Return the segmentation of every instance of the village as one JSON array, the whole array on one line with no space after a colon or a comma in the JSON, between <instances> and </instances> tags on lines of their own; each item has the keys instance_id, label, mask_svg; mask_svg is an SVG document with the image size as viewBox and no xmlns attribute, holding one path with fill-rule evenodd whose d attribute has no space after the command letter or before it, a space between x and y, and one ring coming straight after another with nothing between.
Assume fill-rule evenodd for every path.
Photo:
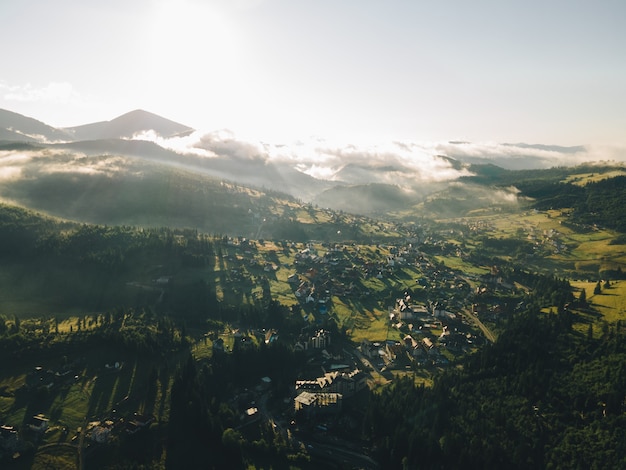
<instances>
[{"instance_id":1,"label":"village","mask_svg":"<svg viewBox=\"0 0 626 470\"><path fill-rule=\"evenodd\" d=\"M310 242L306 243L253 241L241 237L224 239L216 260L222 298L249 298L257 302L276 297L290 309L292 315L301 315L300 331L285 331L271 326L261 329L249 329L242 325L231 325L228 333L209 335L212 354L228 354L235 347L244 348L257 344L290 341L290 347L307 355L307 367L300 371L289 393L275 387L271 377L262 377L254 387L234 391L230 405L239 413L238 431L260 422L271 423L275 430L301 442L335 445L346 431L357 426L361 392L406 376L426 377L478 348L490 338L483 322L496 322L507 313L498 302L497 292L512 292L513 286L502 279L496 267L485 269L483 274L464 273L448 268L431 254L416 248L418 234L403 244L360 245L356 244ZM159 422L155 416L127 406L120 413L114 405L108 411L88 416L76 430L61 426L60 442L66 442L84 452L127 438ZM5 424L0 427L0 451L6 455L19 454L32 442L47 442L45 435L60 426L49 415L34 413L21 428ZM53 392L91 378L79 376L80 364L72 362L55 370L39 367L27 373L23 393L36 394L41 388ZM362 305L380 312L378 329L366 331L357 342L349 338L359 324L349 322L345 315L345 305ZM161 298L178 280L169 273L139 284L159 290ZM422 248L462 255L433 234L423 238ZM101 365L100 374L117 374L125 366L121 360ZM349 439L341 442L344 447L352 446ZM358 319L359 312L350 312Z\"/></svg>"},{"instance_id":2,"label":"village","mask_svg":"<svg viewBox=\"0 0 626 470\"><path fill-rule=\"evenodd\" d=\"M450 363L481 346L488 340L477 324L486 329L481 321L498 322L507 312L497 301L496 292L509 293L514 287L502 279L497 269L491 267L482 275L460 273L432 261L430 256L413 247L414 240L403 245L378 245L374 247L327 243L285 243L268 250L264 240L256 242L245 239L228 239L224 258L232 276L239 282L260 278L269 286L280 278L288 282L293 301L292 312L301 312L307 325L292 346L296 350L306 352L309 366L299 374L290 396L280 396L280 403L290 405L280 407L279 426L286 426L288 422L297 422L299 427L315 433L319 440L320 433L332 435L333 423L341 422L346 425L346 410L362 389L394 380L397 376L447 367ZM379 292L369 283L377 282L384 286L390 280L397 288L391 304L385 307L385 336L364 338L356 344L334 336L324 326L330 320L342 322L334 310L335 304L351 298L365 298L382 304L392 297L387 291ZM242 408L242 413L257 416L257 397ZM264 332L266 343L278 340L279 331L269 329ZM236 332L235 341L250 340L244 333ZM224 350L224 342L221 338L213 344L220 352ZM290 254L291 262L281 261L280 251ZM428 242L438 245L435 234ZM398 282L398 275L406 277Z\"/></svg>"}]
</instances>

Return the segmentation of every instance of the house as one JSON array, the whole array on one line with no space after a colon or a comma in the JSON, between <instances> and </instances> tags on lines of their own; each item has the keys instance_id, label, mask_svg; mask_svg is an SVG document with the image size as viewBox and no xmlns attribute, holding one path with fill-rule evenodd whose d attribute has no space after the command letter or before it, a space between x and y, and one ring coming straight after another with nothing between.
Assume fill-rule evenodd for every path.
<instances>
[{"instance_id":1,"label":"house","mask_svg":"<svg viewBox=\"0 0 626 470\"><path fill-rule=\"evenodd\" d=\"M277 340L278 338L278 333L275 329L270 329L265 332L265 335L264 340L265 344L269 344Z\"/></svg>"},{"instance_id":2,"label":"house","mask_svg":"<svg viewBox=\"0 0 626 470\"><path fill-rule=\"evenodd\" d=\"M49 425L49 419L45 418L44 414L38 414L34 415L28 423L28 428L36 432L40 432L41 433L45 432Z\"/></svg>"},{"instance_id":3,"label":"house","mask_svg":"<svg viewBox=\"0 0 626 470\"><path fill-rule=\"evenodd\" d=\"M433 316L437 318L444 317L446 316L445 308L444 304L439 302L435 302L433 306Z\"/></svg>"},{"instance_id":4,"label":"house","mask_svg":"<svg viewBox=\"0 0 626 470\"><path fill-rule=\"evenodd\" d=\"M423 305L411 305L410 308L412 311L414 316L424 316L428 314L429 313L427 307Z\"/></svg>"},{"instance_id":5,"label":"house","mask_svg":"<svg viewBox=\"0 0 626 470\"><path fill-rule=\"evenodd\" d=\"M126 427L126 432L129 434L134 434L144 428L148 427L155 419L155 417L151 415L145 415L135 412L132 418L127 422Z\"/></svg>"},{"instance_id":6,"label":"house","mask_svg":"<svg viewBox=\"0 0 626 470\"><path fill-rule=\"evenodd\" d=\"M364 373L357 368L349 372L341 372L337 370L325 373L324 375L312 380L297 380L295 384L296 391L305 391L313 393L338 393L346 397L351 397L367 386L366 377Z\"/></svg>"},{"instance_id":7,"label":"house","mask_svg":"<svg viewBox=\"0 0 626 470\"><path fill-rule=\"evenodd\" d=\"M164 286L169 284L171 280L172 276L162 276L155 280L155 283L158 285Z\"/></svg>"},{"instance_id":8,"label":"house","mask_svg":"<svg viewBox=\"0 0 626 470\"><path fill-rule=\"evenodd\" d=\"M413 359L419 362L423 359L424 359L427 354L422 345L418 343L415 348L413 348L411 352L411 357L412 355Z\"/></svg>"},{"instance_id":9,"label":"house","mask_svg":"<svg viewBox=\"0 0 626 470\"><path fill-rule=\"evenodd\" d=\"M217 338L217 339L213 341L213 345L212 346L213 352L223 353L224 351L224 340L221 338Z\"/></svg>"},{"instance_id":10,"label":"house","mask_svg":"<svg viewBox=\"0 0 626 470\"><path fill-rule=\"evenodd\" d=\"M261 417L261 416L257 407L252 406L246 409L241 419L245 421L245 422L249 424L258 421Z\"/></svg>"},{"instance_id":11,"label":"house","mask_svg":"<svg viewBox=\"0 0 626 470\"><path fill-rule=\"evenodd\" d=\"M418 343L412 336L408 335L406 335L403 339L405 346L406 350L414 350L417 346L418 348Z\"/></svg>"},{"instance_id":12,"label":"house","mask_svg":"<svg viewBox=\"0 0 626 470\"><path fill-rule=\"evenodd\" d=\"M2 425L0 428L0 449L9 452L14 452L17 448L19 437L17 429L15 427L6 425Z\"/></svg>"},{"instance_id":13,"label":"house","mask_svg":"<svg viewBox=\"0 0 626 470\"><path fill-rule=\"evenodd\" d=\"M92 441L102 444L107 442L113 428L113 421L105 421L104 423L96 422L90 423L92 426L89 434Z\"/></svg>"},{"instance_id":14,"label":"house","mask_svg":"<svg viewBox=\"0 0 626 470\"><path fill-rule=\"evenodd\" d=\"M308 341L312 348L318 349L322 349L326 348L330 345L331 341L331 336L329 331L323 329L319 329Z\"/></svg>"},{"instance_id":15,"label":"house","mask_svg":"<svg viewBox=\"0 0 626 470\"><path fill-rule=\"evenodd\" d=\"M401 355L405 353L405 348L401 342L390 341L392 342L386 342L385 351L388 357L393 361Z\"/></svg>"},{"instance_id":16,"label":"house","mask_svg":"<svg viewBox=\"0 0 626 470\"><path fill-rule=\"evenodd\" d=\"M305 391L303 391L294 398L294 408L296 413L303 414L308 417L318 414L323 414L336 413L341 412L343 396L338 393L324 393L320 392L316 393Z\"/></svg>"},{"instance_id":17,"label":"house","mask_svg":"<svg viewBox=\"0 0 626 470\"><path fill-rule=\"evenodd\" d=\"M367 378L365 374L357 368L349 372L342 372L336 377L331 386L331 390L347 398L354 396L357 393L367 387Z\"/></svg>"},{"instance_id":18,"label":"house","mask_svg":"<svg viewBox=\"0 0 626 470\"><path fill-rule=\"evenodd\" d=\"M379 352L381 344L378 342L373 343L366 339L364 339L359 347L362 355L370 359L374 358L378 359L379 355Z\"/></svg>"},{"instance_id":19,"label":"house","mask_svg":"<svg viewBox=\"0 0 626 470\"><path fill-rule=\"evenodd\" d=\"M312 380L297 380L295 383L295 387L296 391L326 392L330 392L330 387L334 379L338 374L338 372L333 372L329 373L326 373L322 376Z\"/></svg>"},{"instance_id":20,"label":"house","mask_svg":"<svg viewBox=\"0 0 626 470\"><path fill-rule=\"evenodd\" d=\"M271 377L265 376L261 378L261 380L260 387L262 391L267 390L271 387L272 383Z\"/></svg>"},{"instance_id":21,"label":"house","mask_svg":"<svg viewBox=\"0 0 626 470\"><path fill-rule=\"evenodd\" d=\"M51 370L45 370L39 366L34 368L26 377L26 386L30 389L34 389L40 387L45 387L50 389L54 386L55 382L55 373Z\"/></svg>"},{"instance_id":22,"label":"house","mask_svg":"<svg viewBox=\"0 0 626 470\"><path fill-rule=\"evenodd\" d=\"M394 310L393 317L390 314L390 319L394 319L397 318L401 320L408 319L412 318L412 313L409 309L403 298L401 298L396 300L396 306Z\"/></svg>"},{"instance_id":23,"label":"house","mask_svg":"<svg viewBox=\"0 0 626 470\"><path fill-rule=\"evenodd\" d=\"M324 349L330 345L330 332L326 330L322 329L317 331L311 336L304 334L300 335L298 342L294 346L296 350L301 351L307 351L310 349Z\"/></svg>"}]
</instances>

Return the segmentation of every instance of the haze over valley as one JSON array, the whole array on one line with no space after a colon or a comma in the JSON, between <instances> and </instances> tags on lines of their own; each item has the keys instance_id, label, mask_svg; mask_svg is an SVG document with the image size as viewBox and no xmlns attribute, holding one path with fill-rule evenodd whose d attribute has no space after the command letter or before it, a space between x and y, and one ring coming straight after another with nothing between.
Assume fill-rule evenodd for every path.
<instances>
[{"instance_id":1,"label":"haze over valley","mask_svg":"<svg viewBox=\"0 0 626 470\"><path fill-rule=\"evenodd\" d=\"M199 207L206 203L206 194L225 184L243 185L264 192L280 193L305 203L366 215L384 214L422 205L443 191L464 191L464 201L474 198L484 204L516 204L519 190L513 185L492 190L489 185L497 182L497 178L480 187L473 181L474 177L497 174L501 176L520 169L533 170L556 166L570 167L586 162L594 166L593 153L583 146L571 147L523 144L473 144L466 142L427 144L395 142L369 147L332 144L321 139L283 144L243 141L227 130L203 133L181 124L142 110L133 111L108 121L57 129L33 118L0 109L2 140L0 164L1 198L59 216L97 223L182 226L233 233L234 228L218 222L215 217L204 218ZM194 215L185 214L179 198L192 200L197 206ZM205 188L201 192L191 186L203 184ZM455 214L452 206L447 212Z\"/></svg>"},{"instance_id":2,"label":"haze over valley","mask_svg":"<svg viewBox=\"0 0 626 470\"><path fill-rule=\"evenodd\" d=\"M343 469L626 469L626 28L626 2L615 0L494 1L254 0L58 0L4 0L0 4L3 67L0 71L0 468L18 470Z\"/></svg>"}]
</instances>

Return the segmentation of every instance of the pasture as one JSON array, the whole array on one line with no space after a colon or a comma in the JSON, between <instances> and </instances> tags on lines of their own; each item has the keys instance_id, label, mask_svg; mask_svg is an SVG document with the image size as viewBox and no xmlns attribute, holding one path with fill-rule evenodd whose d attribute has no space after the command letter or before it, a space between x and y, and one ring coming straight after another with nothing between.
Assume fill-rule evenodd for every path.
<instances>
[{"instance_id":1,"label":"pasture","mask_svg":"<svg viewBox=\"0 0 626 470\"><path fill-rule=\"evenodd\" d=\"M596 281L575 281L571 283L577 292L575 295L578 297L581 289L585 289L588 302L593 311L597 312L595 319L598 321L605 321L609 323L614 323L619 320L623 322L626 320L626 280L610 281L611 286L607 288L603 286L600 294L593 294L597 283Z\"/></svg>"},{"instance_id":2,"label":"pasture","mask_svg":"<svg viewBox=\"0 0 626 470\"><path fill-rule=\"evenodd\" d=\"M126 416L135 412L154 415L159 422L168 420L169 415L171 382L178 363L185 358L183 353L177 353L167 359L145 357L105 346L94 349L83 350L75 357L70 354L63 356L45 354L30 354L29 359L5 365L0 371L0 415L3 423L22 428L33 415L41 413L50 419L50 425L39 444L69 444L79 428L89 421ZM65 379L50 387L26 387L28 373L32 374L36 366L55 372L72 371ZM37 455L37 459L44 461L52 458Z\"/></svg>"}]
</instances>

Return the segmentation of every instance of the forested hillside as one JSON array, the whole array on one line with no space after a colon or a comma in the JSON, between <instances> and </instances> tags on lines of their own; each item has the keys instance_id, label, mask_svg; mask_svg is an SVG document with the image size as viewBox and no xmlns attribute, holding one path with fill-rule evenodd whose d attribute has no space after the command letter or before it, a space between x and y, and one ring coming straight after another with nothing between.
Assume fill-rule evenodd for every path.
<instances>
[{"instance_id":1,"label":"forested hillside","mask_svg":"<svg viewBox=\"0 0 626 470\"><path fill-rule=\"evenodd\" d=\"M410 380L402 380L378 394L371 394L363 431L379 445L378 460L388 462L389 468L621 468L626 465L624 388L626 384L626 334L622 322L608 326L599 334L594 334L591 325L587 334L576 332L570 327L577 317L566 310L548 315L538 314L535 306L513 318L496 342L467 359L460 368L448 371L437 378L432 388L417 386Z\"/></svg>"},{"instance_id":2,"label":"forested hillside","mask_svg":"<svg viewBox=\"0 0 626 470\"><path fill-rule=\"evenodd\" d=\"M626 352L624 260L622 225L625 176L565 175L554 169L553 174L532 173L516 182L516 188L460 183L427 200L420 207L441 213L437 223L410 209L381 220L315 207L284 195L196 177L183 171L133 175L110 182L104 174L85 179L54 175L29 183L43 205L52 188L66 187L67 201L95 186L94 195L110 191L112 199L92 208L97 220L156 216L147 224L92 224L57 218L12 205L0 204L0 352L10 363L0 375L0 420L6 423L3 434L20 433L19 441L0 441L2 463L8 462L15 448L25 456L15 462L38 469L46 462L86 462L95 468L201 466L207 468L415 468L621 468L626 466ZM300 397L295 381L314 387L330 382L339 372L360 377L361 390L341 388L343 406L318 414L297 408L315 396ZM29 432L29 422L37 412L48 417L54 428L41 436ZM90 196L63 210L85 213ZM100 426L113 436L100 443L92 432ZM158 226L164 216L178 217L178 227ZM235 236L220 232L220 226L247 230ZM86 446L80 438L86 420L91 428ZM196 216L206 230L185 225Z\"/></svg>"}]
</instances>

